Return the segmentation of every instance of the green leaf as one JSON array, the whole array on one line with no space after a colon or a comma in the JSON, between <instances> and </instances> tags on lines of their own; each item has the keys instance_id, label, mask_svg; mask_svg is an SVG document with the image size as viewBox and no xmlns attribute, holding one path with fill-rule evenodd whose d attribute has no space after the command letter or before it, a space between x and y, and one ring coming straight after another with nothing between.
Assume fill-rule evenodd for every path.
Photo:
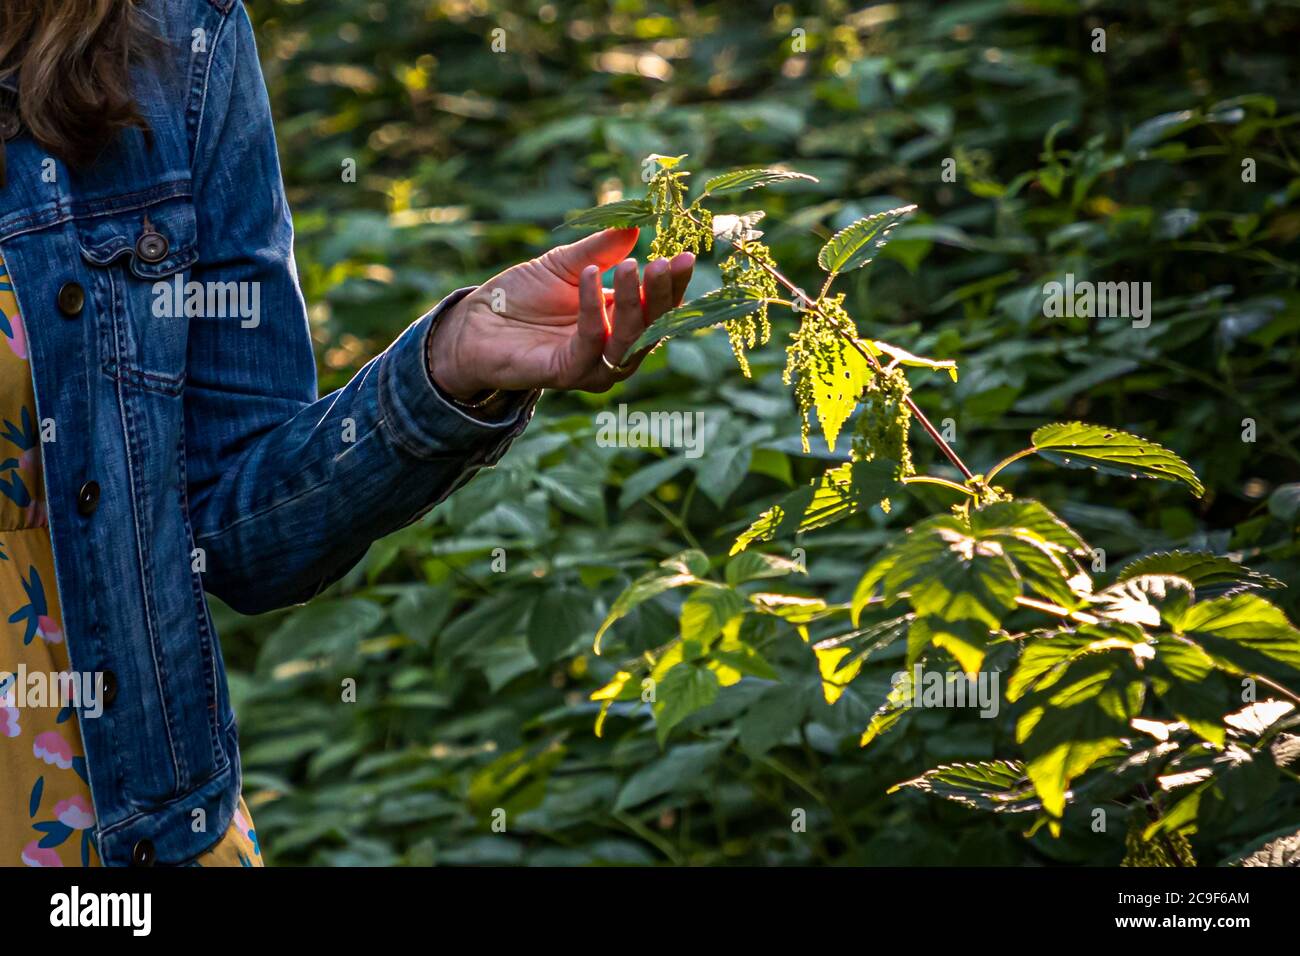
<instances>
[{"instance_id":1,"label":"green leaf","mask_svg":"<svg viewBox=\"0 0 1300 956\"><path fill-rule=\"evenodd\" d=\"M371 634L386 616L385 609L376 602L361 598L345 598L314 602L288 617L268 638L258 658L258 670L268 672L280 665L293 661L320 660L336 660L354 653L361 640Z\"/></svg>"},{"instance_id":2,"label":"green leaf","mask_svg":"<svg viewBox=\"0 0 1300 956\"><path fill-rule=\"evenodd\" d=\"M1045 690L1036 691L1016 725L1016 737L1026 755L1026 770L1048 814L1059 819L1064 810L1070 783L1099 761L1121 748L1124 737L1129 733L1129 721L1139 714L1144 695L1144 685L1114 653L1103 656L1088 656L1073 664L1061 679ZM1059 832L1059 822L1052 820L1052 832Z\"/></svg>"},{"instance_id":3,"label":"green leaf","mask_svg":"<svg viewBox=\"0 0 1300 956\"><path fill-rule=\"evenodd\" d=\"M756 541L768 541L828 525L870 507L889 495L891 487L895 484L893 463L882 460L847 463L828 470L816 481L785 496L781 502L765 511L737 540L730 551L734 556Z\"/></svg>"},{"instance_id":4,"label":"green leaf","mask_svg":"<svg viewBox=\"0 0 1300 956\"><path fill-rule=\"evenodd\" d=\"M674 727L691 714L710 705L716 700L720 685L718 675L707 667L691 662L681 662L672 667L657 684L655 690L655 701L652 707L656 722L656 733L661 746Z\"/></svg>"},{"instance_id":5,"label":"green leaf","mask_svg":"<svg viewBox=\"0 0 1300 956\"><path fill-rule=\"evenodd\" d=\"M1184 481L1198 498L1204 494L1204 487L1188 464L1176 454L1155 443L1121 430L1078 422L1047 424L1034 431L1031 439L1034 450L1049 460L1068 467L1093 469L1105 473L1135 478L1142 477Z\"/></svg>"},{"instance_id":6,"label":"green leaf","mask_svg":"<svg viewBox=\"0 0 1300 956\"><path fill-rule=\"evenodd\" d=\"M1281 663L1294 671L1300 671L1300 631L1293 627L1279 608L1255 594L1240 593L1193 604L1170 623L1175 631L1195 641L1218 663L1234 673L1257 673Z\"/></svg>"},{"instance_id":7,"label":"green leaf","mask_svg":"<svg viewBox=\"0 0 1300 956\"><path fill-rule=\"evenodd\" d=\"M594 653L599 654L604 635L610 626L640 604L671 589L685 585L697 583L708 570L708 559L701 552L691 549L680 553L660 563L659 567L633 581L619 596L597 631L593 647Z\"/></svg>"},{"instance_id":8,"label":"green leaf","mask_svg":"<svg viewBox=\"0 0 1300 956\"><path fill-rule=\"evenodd\" d=\"M599 230L611 228L625 228L649 225L655 223L655 216L650 201L643 199L629 199L608 203L578 212L566 219L565 225L571 228Z\"/></svg>"},{"instance_id":9,"label":"green leaf","mask_svg":"<svg viewBox=\"0 0 1300 956\"><path fill-rule=\"evenodd\" d=\"M725 288L716 290L663 314L642 333L624 355L632 354L666 339L742 317L754 313L765 300L757 297L747 297L740 294L741 290L733 288Z\"/></svg>"},{"instance_id":10,"label":"green leaf","mask_svg":"<svg viewBox=\"0 0 1300 956\"><path fill-rule=\"evenodd\" d=\"M857 586L853 600L854 621L880 584L888 605L904 595L918 615L930 615L947 621L976 620L990 629L999 628L1001 620L1015 605L1021 590L1021 577L999 541L973 534L969 521L946 515L928 519L909 530L905 537L877 560Z\"/></svg>"},{"instance_id":11,"label":"green leaf","mask_svg":"<svg viewBox=\"0 0 1300 956\"><path fill-rule=\"evenodd\" d=\"M973 620L948 621L934 617L918 616L911 623L908 635L908 665L913 664L931 644L948 652L957 662L965 674L975 674L980 670L985 656L990 635L988 628Z\"/></svg>"},{"instance_id":12,"label":"green leaf","mask_svg":"<svg viewBox=\"0 0 1300 956\"><path fill-rule=\"evenodd\" d=\"M753 580L781 577L794 573L807 573L800 563L787 558L765 554L755 551L746 551L732 558L726 565L725 576L727 583L733 586Z\"/></svg>"},{"instance_id":13,"label":"green leaf","mask_svg":"<svg viewBox=\"0 0 1300 956\"><path fill-rule=\"evenodd\" d=\"M1034 811L1041 808L1041 803L1026 775L1024 765L1018 761L997 760L942 765L915 778L897 784L889 789L890 794L906 787L934 795L974 809L1003 813Z\"/></svg>"},{"instance_id":14,"label":"green leaf","mask_svg":"<svg viewBox=\"0 0 1300 956\"><path fill-rule=\"evenodd\" d=\"M869 263L877 251L886 244L888 232L917 210L917 205L909 205L885 211L860 219L836 233L822 248L818 257L819 264L827 272L836 274L861 267Z\"/></svg>"},{"instance_id":15,"label":"green leaf","mask_svg":"<svg viewBox=\"0 0 1300 956\"><path fill-rule=\"evenodd\" d=\"M539 665L544 666L565 656L574 649L589 627L592 617L592 598L588 592L580 588L561 586L547 588L541 592L529 618L527 646Z\"/></svg>"},{"instance_id":16,"label":"green leaf","mask_svg":"<svg viewBox=\"0 0 1300 956\"><path fill-rule=\"evenodd\" d=\"M1034 638L1027 642L1006 687L1007 700L1014 702L1030 691L1043 692L1057 684L1065 674L1070 665L1087 656L1123 649L1134 655L1145 654L1139 649L1147 646L1144 632L1136 626L1118 623L1100 625L1084 625L1075 630L1052 632L1036 632Z\"/></svg>"},{"instance_id":17,"label":"green leaf","mask_svg":"<svg viewBox=\"0 0 1300 956\"><path fill-rule=\"evenodd\" d=\"M769 168L752 168L736 170L713 177L706 182L704 188L704 195L741 191L770 185L774 183L791 180L818 181L815 177L794 171L771 167Z\"/></svg>"},{"instance_id":18,"label":"green leaf","mask_svg":"<svg viewBox=\"0 0 1300 956\"><path fill-rule=\"evenodd\" d=\"M1283 586L1277 579L1234 562L1230 558L1205 551L1174 551L1149 554L1130 562L1120 570L1117 580L1122 581L1145 575L1173 575L1186 579L1197 591L1240 590L1247 588L1279 588Z\"/></svg>"},{"instance_id":19,"label":"green leaf","mask_svg":"<svg viewBox=\"0 0 1300 956\"><path fill-rule=\"evenodd\" d=\"M725 747L725 742L710 742L677 745L661 758L642 767L630 778L620 791L614 805L615 811L622 811L639 805L657 797L684 790L697 790L707 785L707 773L717 762Z\"/></svg>"},{"instance_id":20,"label":"green leaf","mask_svg":"<svg viewBox=\"0 0 1300 956\"><path fill-rule=\"evenodd\" d=\"M873 714L859 740L859 747L866 747L876 739L896 726L911 711L914 685L912 672L908 670L896 675L885 701Z\"/></svg>"},{"instance_id":21,"label":"green leaf","mask_svg":"<svg viewBox=\"0 0 1300 956\"><path fill-rule=\"evenodd\" d=\"M705 648L720 634L724 626L735 616L743 613L746 603L742 597L730 587L708 584L695 589L683 604L680 615L680 629L683 640L694 642Z\"/></svg>"},{"instance_id":22,"label":"green leaf","mask_svg":"<svg viewBox=\"0 0 1300 956\"><path fill-rule=\"evenodd\" d=\"M1160 635L1157 639L1157 658L1147 669L1152 689L1178 720L1185 722L1192 731L1214 746L1222 749L1225 742L1224 711L1228 691L1214 661L1201 647L1181 641L1169 635Z\"/></svg>"},{"instance_id":23,"label":"green leaf","mask_svg":"<svg viewBox=\"0 0 1300 956\"><path fill-rule=\"evenodd\" d=\"M831 350L829 357L832 364L828 369L818 367L811 376L814 403L828 449L833 452L838 435L856 407L859 397L873 373L864 356L855 349L846 347Z\"/></svg>"},{"instance_id":24,"label":"green leaf","mask_svg":"<svg viewBox=\"0 0 1300 956\"><path fill-rule=\"evenodd\" d=\"M1287 867L1300 868L1300 827L1293 823L1265 835L1231 856L1225 863L1230 866L1253 867Z\"/></svg>"},{"instance_id":25,"label":"green leaf","mask_svg":"<svg viewBox=\"0 0 1300 956\"><path fill-rule=\"evenodd\" d=\"M860 672L864 662L862 658L852 659L853 647L841 645L829 647L813 647L821 679L823 695L827 704L833 705L843 694L848 685Z\"/></svg>"}]
</instances>

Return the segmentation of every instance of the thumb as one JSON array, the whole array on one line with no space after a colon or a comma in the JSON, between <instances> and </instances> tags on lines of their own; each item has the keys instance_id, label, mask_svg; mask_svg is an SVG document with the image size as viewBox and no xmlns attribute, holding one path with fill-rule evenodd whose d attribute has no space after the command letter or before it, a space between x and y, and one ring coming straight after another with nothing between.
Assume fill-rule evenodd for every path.
<instances>
[{"instance_id":1,"label":"thumb","mask_svg":"<svg viewBox=\"0 0 1300 956\"><path fill-rule=\"evenodd\" d=\"M551 249L543 257L554 270L576 284L583 269L590 265L596 265L602 272L622 261L635 246L639 233L637 228L607 229L572 243Z\"/></svg>"}]
</instances>

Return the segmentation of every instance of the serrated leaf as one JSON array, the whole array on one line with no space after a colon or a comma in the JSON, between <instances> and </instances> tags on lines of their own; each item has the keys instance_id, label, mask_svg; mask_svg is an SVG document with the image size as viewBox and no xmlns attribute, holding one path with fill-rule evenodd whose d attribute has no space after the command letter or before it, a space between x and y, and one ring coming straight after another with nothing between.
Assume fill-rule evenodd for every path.
<instances>
[{"instance_id":1,"label":"serrated leaf","mask_svg":"<svg viewBox=\"0 0 1300 956\"><path fill-rule=\"evenodd\" d=\"M834 451L837 438L845 422L852 416L863 389L873 374L866 358L855 349L845 347L830 351L831 365L829 369L818 368L811 374L814 405L829 450Z\"/></svg>"},{"instance_id":2,"label":"serrated leaf","mask_svg":"<svg viewBox=\"0 0 1300 956\"><path fill-rule=\"evenodd\" d=\"M1005 813L1036 811L1041 808L1041 803L1026 775L1024 765L1018 761L997 760L979 762L942 765L919 776L892 786L888 792L893 793L903 788L911 788L949 800L974 809Z\"/></svg>"},{"instance_id":3,"label":"serrated leaf","mask_svg":"<svg viewBox=\"0 0 1300 956\"><path fill-rule=\"evenodd\" d=\"M1124 566L1117 575L1120 581L1144 575L1172 575L1187 579L1198 592L1228 590L1233 591L1249 588L1279 588L1283 586L1277 579L1239 564L1224 556L1205 551L1158 552L1141 557Z\"/></svg>"},{"instance_id":4,"label":"serrated leaf","mask_svg":"<svg viewBox=\"0 0 1300 956\"><path fill-rule=\"evenodd\" d=\"M741 296L738 289L718 289L665 313L647 328L628 350L627 354L632 354L666 339L752 314L763 304L763 298Z\"/></svg>"},{"instance_id":5,"label":"serrated leaf","mask_svg":"<svg viewBox=\"0 0 1300 956\"><path fill-rule=\"evenodd\" d=\"M837 232L823 247L819 253L818 262L825 271L836 274L866 265L880 248L885 245L889 231L917 210L917 205L907 205L862 218Z\"/></svg>"},{"instance_id":6,"label":"serrated leaf","mask_svg":"<svg viewBox=\"0 0 1300 956\"><path fill-rule=\"evenodd\" d=\"M818 181L815 177L790 170L775 168L748 168L721 174L713 177L705 183L704 194L721 194L746 190L770 185L774 183L791 180Z\"/></svg>"},{"instance_id":7,"label":"serrated leaf","mask_svg":"<svg viewBox=\"0 0 1300 956\"><path fill-rule=\"evenodd\" d=\"M764 512L736 541L731 550L734 556L756 541L767 541L828 525L870 507L889 495L894 482L892 462L879 461L846 463L829 470L814 482L784 497L781 502Z\"/></svg>"},{"instance_id":8,"label":"serrated leaf","mask_svg":"<svg viewBox=\"0 0 1300 956\"><path fill-rule=\"evenodd\" d=\"M889 604L904 594L918 615L930 615L946 621L975 620L992 630L1000 626L1001 618L1014 608L1021 591L1021 577L999 541L972 532L969 521L955 516L937 516L915 526L872 565L855 590L852 607L855 620L879 584Z\"/></svg>"},{"instance_id":9,"label":"serrated leaf","mask_svg":"<svg viewBox=\"0 0 1300 956\"><path fill-rule=\"evenodd\" d=\"M578 229L588 229L629 228L652 224L656 220L650 201L642 199L629 199L608 203L581 211L567 218L564 224L568 227Z\"/></svg>"},{"instance_id":10,"label":"serrated leaf","mask_svg":"<svg viewBox=\"0 0 1300 956\"><path fill-rule=\"evenodd\" d=\"M1293 627L1280 609L1255 594L1241 593L1193 604L1170 624L1176 632L1194 641L1222 666L1234 673L1255 673L1280 664L1300 672L1300 631Z\"/></svg>"},{"instance_id":11,"label":"serrated leaf","mask_svg":"<svg viewBox=\"0 0 1300 956\"><path fill-rule=\"evenodd\" d=\"M1031 440L1034 450L1047 459L1067 467L1093 469L1106 473L1134 478L1145 477L1185 482L1198 498L1204 494L1204 487L1188 464L1175 453L1141 437L1116 429L1079 422L1047 424L1034 431Z\"/></svg>"}]
</instances>

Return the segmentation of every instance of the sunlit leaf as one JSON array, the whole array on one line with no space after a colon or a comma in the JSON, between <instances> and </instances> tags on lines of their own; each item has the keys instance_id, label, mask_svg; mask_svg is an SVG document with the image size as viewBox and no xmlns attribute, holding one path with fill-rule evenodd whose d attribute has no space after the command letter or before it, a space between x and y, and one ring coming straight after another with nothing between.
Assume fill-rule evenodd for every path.
<instances>
[{"instance_id":1,"label":"sunlit leaf","mask_svg":"<svg viewBox=\"0 0 1300 956\"><path fill-rule=\"evenodd\" d=\"M1186 462L1174 453L1153 442L1117 429L1077 422L1044 425L1033 433L1031 440L1035 451L1049 460L1068 467L1089 468L1106 473L1134 478L1143 477L1184 481L1199 498L1204 492L1204 487Z\"/></svg>"},{"instance_id":2,"label":"sunlit leaf","mask_svg":"<svg viewBox=\"0 0 1300 956\"><path fill-rule=\"evenodd\" d=\"M907 205L875 214L858 220L836 233L823 247L818 256L818 262L825 271L832 273L840 273L861 267L869 263L879 249L886 244L889 231L917 210L917 205Z\"/></svg>"},{"instance_id":3,"label":"sunlit leaf","mask_svg":"<svg viewBox=\"0 0 1300 956\"><path fill-rule=\"evenodd\" d=\"M576 213L565 220L565 225L570 228L599 230L611 228L626 228L643 226L652 224L655 220L654 212L648 200L640 199L629 199L608 203Z\"/></svg>"},{"instance_id":4,"label":"sunlit leaf","mask_svg":"<svg viewBox=\"0 0 1300 956\"><path fill-rule=\"evenodd\" d=\"M704 188L704 194L720 194L745 190L770 185L774 183L792 180L817 181L815 177L794 171L777 168L749 168L726 173L713 177L706 182Z\"/></svg>"}]
</instances>

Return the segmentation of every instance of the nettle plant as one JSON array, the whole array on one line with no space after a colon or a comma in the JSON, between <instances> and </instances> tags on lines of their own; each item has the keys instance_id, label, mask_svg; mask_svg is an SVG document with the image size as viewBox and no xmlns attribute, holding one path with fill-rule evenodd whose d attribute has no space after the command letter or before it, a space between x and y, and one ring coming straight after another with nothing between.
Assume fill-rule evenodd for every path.
<instances>
[{"instance_id":1,"label":"nettle plant","mask_svg":"<svg viewBox=\"0 0 1300 956\"><path fill-rule=\"evenodd\" d=\"M1033 454L1067 467L1182 483L1199 497L1205 489L1185 460L1154 442L1116 429L1079 422L1046 424L1032 433L1028 446L980 473L970 469L912 401L907 368L937 369L957 378L957 366L862 336L833 286L838 275L866 266L914 205L862 218L831 236L817 258L826 275L814 296L784 277L755 227L765 214L715 215L704 204L713 198L808 176L783 168L749 168L710 178L692 199L681 157L651 156L647 197L600 205L569 220L579 228L654 227L652 258L725 247L721 287L662 316L632 347L632 352L711 326L724 325L742 372L748 376L747 350L769 341L771 307L790 308L798 321L787 346L784 379L794 390L807 452L814 415L832 451L852 419L849 459L765 511L736 540L717 580L714 561L697 549L683 551L633 582L616 600L595 637L597 654L616 623L643 602L684 587L677 637L629 662L591 698L601 703L597 735L613 707L628 713L650 702L661 744L678 724L743 678L780 679L762 652L775 640L801 640L814 658L827 704L834 704L872 656L904 640L906 665L861 733L864 748L928 703L915 677L940 671L946 684L997 673L996 687L1014 722L1014 752L1001 759L938 766L893 787L915 789L977 809L1028 816L1027 836L1045 826L1056 836L1070 807L1097 831L1098 812L1121 809L1128 818L1126 863L1182 866L1193 862L1188 836L1212 809L1240 808L1296 774L1288 765L1300 750L1300 698L1285 685L1300 673L1300 632L1260 592L1281 583L1215 553L1183 551L1151 554L1130 563L1103 585L1091 576L1104 568L1078 533L1041 503L994 484L1007 466ZM805 571L800 560L759 552L755 546L830 525L898 496L917 483L942 486L958 498L951 510L908 527L865 571L849 603L775 591L770 582ZM916 474L909 446L917 424L963 479Z\"/></svg>"}]
</instances>

